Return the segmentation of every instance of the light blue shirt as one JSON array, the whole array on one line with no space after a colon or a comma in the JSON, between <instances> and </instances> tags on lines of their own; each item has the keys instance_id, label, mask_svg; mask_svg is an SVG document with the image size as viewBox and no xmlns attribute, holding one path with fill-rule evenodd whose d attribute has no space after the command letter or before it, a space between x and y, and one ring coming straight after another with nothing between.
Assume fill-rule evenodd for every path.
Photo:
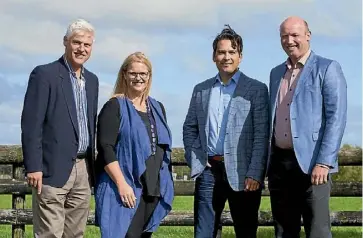
<instances>
[{"instance_id":1,"label":"light blue shirt","mask_svg":"<svg viewBox=\"0 0 363 238\"><path fill-rule=\"evenodd\" d=\"M216 81L211 91L209 103L208 116L209 126L208 149L208 156L219 155L224 155L224 141L229 110L230 101L232 97L239 80L241 73L239 69L225 85L221 80L219 74L215 77Z\"/></svg>"}]
</instances>

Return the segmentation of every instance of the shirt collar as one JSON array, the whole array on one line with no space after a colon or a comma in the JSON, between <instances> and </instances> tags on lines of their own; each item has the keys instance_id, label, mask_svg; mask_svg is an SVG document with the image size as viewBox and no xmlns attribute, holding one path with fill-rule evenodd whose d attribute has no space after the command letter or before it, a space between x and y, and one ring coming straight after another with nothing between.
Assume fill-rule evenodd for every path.
<instances>
[{"instance_id":1,"label":"shirt collar","mask_svg":"<svg viewBox=\"0 0 363 238\"><path fill-rule=\"evenodd\" d=\"M72 68L70 64L68 62L64 54L63 57L63 58L66 66L68 70L72 75L74 77L76 77L76 73L75 72ZM82 65L81 70L81 79L85 80L84 73L84 68Z\"/></svg>"},{"instance_id":2,"label":"shirt collar","mask_svg":"<svg viewBox=\"0 0 363 238\"><path fill-rule=\"evenodd\" d=\"M235 84L238 84L239 79L241 75L241 71L238 69L234 75L233 75L231 79L233 79L229 81L227 85L229 85L232 80ZM220 77L219 73L218 73L215 78L216 78L216 82L220 82L222 85L222 81Z\"/></svg>"},{"instance_id":3,"label":"shirt collar","mask_svg":"<svg viewBox=\"0 0 363 238\"><path fill-rule=\"evenodd\" d=\"M305 65L307 60L311 53L311 49L310 48L296 64L296 67L303 66ZM288 68L291 69L293 67L291 61L289 57L286 61L286 63L285 63Z\"/></svg>"}]
</instances>

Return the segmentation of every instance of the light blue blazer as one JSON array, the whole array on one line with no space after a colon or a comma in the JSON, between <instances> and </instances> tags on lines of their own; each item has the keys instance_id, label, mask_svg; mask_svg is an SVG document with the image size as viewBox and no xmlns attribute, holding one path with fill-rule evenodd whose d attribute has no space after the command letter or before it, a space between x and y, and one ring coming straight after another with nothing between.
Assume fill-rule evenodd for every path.
<instances>
[{"instance_id":1,"label":"light blue blazer","mask_svg":"<svg viewBox=\"0 0 363 238\"><path fill-rule=\"evenodd\" d=\"M335 61L319 56L312 51L300 75L293 97L290 107L291 130L294 150L299 164L303 172L307 174L311 173L313 168L317 163L331 166L330 173L338 172L338 154L346 125L347 117L347 84L340 65ZM282 63L271 70L270 77L270 129L269 163L272 151L271 142L273 138L275 115L279 89L281 81L287 69L286 63Z\"/></svg>"}]
</instances>

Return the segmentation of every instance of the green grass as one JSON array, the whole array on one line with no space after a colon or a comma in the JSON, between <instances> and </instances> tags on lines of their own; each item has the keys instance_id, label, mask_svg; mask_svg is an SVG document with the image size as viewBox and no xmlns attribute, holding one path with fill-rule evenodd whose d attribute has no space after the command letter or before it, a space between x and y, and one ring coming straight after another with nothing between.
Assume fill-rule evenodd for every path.
<instances>
[{"instance_id":1,"label":"green grass","mask_svg":"<svg viewBox=\"0 0 363 238\"><path fill-rule=\"evenodd\" d=\"M193 238L193 227L169 227L161 226L158 230L153 236L153 238L170 238L168 237L177 238ZM333 227L333 238L362 238L362 232L361 227L351 227L347 228L341 227ZM270 227L259 227L258 233L257 237L262 238L269 238L273 237L273 229ZM93 226L88 226L86 231L85 238L99 238L100 234L98 228ZM11 226L0 225L0 238L7 238L11 237ZM234 232L232 227L223 227L223 238L235 238ZM32 226L26 226L26 237L32 237ZM302 238L304 233L302 231Z\"/></svg>"},{"instance_id":2,"label":"green grass","mask_svg":"<svg viewBox=\"0 0 363 238\"><path fill-rule=\"evenodd\" d=\"M362 198L352 197L332 197L330 203L330 207L331 211L362 211ZM163 226L158 229L158 231L152 236L156 238L186 238L193 237L193 227L169 227ZM362 227L333 227L333 238L362 238ZM178 196L174 198L173 210L178 211L193 211L193 197L189 196ZM259 227L258 234L258 238L269 238L273 237L273 227ZM11 208L11 195L0 195L0 209L7 209ZM99 228L92 226L88 226L86 232L85 237L93 238L100 237ZM0 228L0 238L6 238L11 237L11 226L1 225ZM235 237L234 234L233 227L223 227L223 238L230 238ZM269 197L263 197L261 203L260 210L270 210L270 204ZM32 237L32 226L26 226L26 237ZM31 208L31 196L26 196L26 208ZM91 209L94 209L94 202L92 199ZM230 209L226 203L226 210Z\"/></svg>"}]
</instances>

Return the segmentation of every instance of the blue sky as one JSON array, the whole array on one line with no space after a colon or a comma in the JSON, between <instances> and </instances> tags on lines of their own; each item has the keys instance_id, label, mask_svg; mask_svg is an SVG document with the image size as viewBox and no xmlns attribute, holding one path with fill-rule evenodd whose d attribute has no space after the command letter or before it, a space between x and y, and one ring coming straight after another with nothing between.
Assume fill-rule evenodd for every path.
<instances>
[{"instance_id":1,"label":"blue sky","mask_svg":"<svg viewBox=\"0 0 363 238\"><path fill-rule=\"evenodd\" d=\"M247 75L268 84L270 69L287 59L281 47L279 37L279 25L287 16L296 15L303 17L309 24L312 34L311 48L316 53L335 60L341 64L348 83L348 122L343 142L361 146L362 140L362 4L359 0L342 1L334 0L302 0L298 1L284 0L178 0L128 1L104 0L103 2L82 0L74 1L67 0L50 2L45 0L1 0L0 5L0 27L1 31L0 46L0 123L0 144L20 144L20 116L29 73L37 65L56 60L64 51L62 39L68 24L74 19L81 17L90 21L96 27L96 39L91 59L87 62L86 67L97 74L100 80L100 94L99 107L101 108L110 95L120 66L127 55L136 51L143 51L152 60L154 73L152 90L151 94L165 105L175 147L182 146L182 125L187 111L192 90L194 85L217 74L216 68L212 60L212 43L214 38L221 30L224 24L230 24L232 28L242 36L244 42L243 59L239 68Z\"/></svg>"}]
</instances>

